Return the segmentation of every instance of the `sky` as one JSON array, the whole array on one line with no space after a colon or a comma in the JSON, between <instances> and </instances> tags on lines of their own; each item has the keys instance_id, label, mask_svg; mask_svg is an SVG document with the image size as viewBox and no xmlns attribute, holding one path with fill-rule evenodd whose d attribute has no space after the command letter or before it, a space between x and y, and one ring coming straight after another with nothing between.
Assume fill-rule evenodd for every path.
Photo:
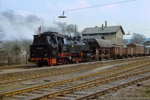
<instances>
[{"instance_id":1,"label":"sky","mask_svg":"<svg viewBox=\"0 0 150 100\"><path fill-rule=\"evenodd\" d=\"M0 0L0 25L3 29L5 32L7 38L24 38L22 37L29 38L33 38L33 36L32 35L36 33L39 26L53 27L56 26L55 22L59 22L64 23L77 25L77 27L80 32L84 30L84 28L88 27L92 27L96 26L101 27L105 20L108 22L108 26L121 25L126 33L130 32L131 35L125 35L124 38L131 38L133 33L138 33L143 35L148 38L150 38L150 0L135 0L131 2L129 2L118 4L111 4L111 3L126 1L127 0ZM106 4L110 4L112 5L102 6L93 8L77 10L70 10L73 9L87 7L99 5L104 5ZM68 17L64 19L62 19L58 18L58 16L62 15L62 11L65 11L65 15Z\"/></svg>"}]
</instances>

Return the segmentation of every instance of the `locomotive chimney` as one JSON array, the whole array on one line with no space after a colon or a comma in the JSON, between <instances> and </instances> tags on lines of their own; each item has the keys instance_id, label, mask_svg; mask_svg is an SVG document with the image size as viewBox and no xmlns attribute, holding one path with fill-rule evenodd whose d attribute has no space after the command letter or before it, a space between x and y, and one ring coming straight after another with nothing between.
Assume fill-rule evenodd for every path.
<instances>
[{"instance_id":1,"label":"locomotive chimney","mask_svg":"<svg viewBox=\"0 0 150 100\"><path fill-rule=\"evenodd\" d=\"M38 29L38 34L40 37L41 33L41 25Z\"/></svg>"},{"instance_id":2,"label":"locomotive chimney","mask_svg":"<svg viewBox=\"0 0 150 100\"><path fill-rule=\"evenodd\" d=\"M104 30L104 25L102 23L102 30Z\"/></svg>"},{"instance_id":3,"label":"locomotive chimney","mask_svg":"<svg viewBox=\"0 0 150 100\"><path fill-rule=\"evenodd\" d=\"M107 27L107 21L105 21L105 27Z\"/></svg>"}]
</instances>

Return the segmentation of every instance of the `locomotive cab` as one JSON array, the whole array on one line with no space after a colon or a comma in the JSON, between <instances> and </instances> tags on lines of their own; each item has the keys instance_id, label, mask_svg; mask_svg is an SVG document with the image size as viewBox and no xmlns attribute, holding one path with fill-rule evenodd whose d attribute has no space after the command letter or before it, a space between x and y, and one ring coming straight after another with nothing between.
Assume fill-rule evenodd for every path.
<instances>
[{"instance_id":1,"label":"locomotive cab","mask_svg":"<svg viewBox=\"0 0 150 100\"><path fill-rule=\"evenodd\" d=\"M58 55L57 48L58 50L58 47L56 37L51 34L47 35L49 34L44 34L44 33L39 36L40 35L34 35L34 38L33 43L30 47L30 60L31 62L35 62L39 65L37 66L41 66L45 64L50 65L52 66L56 64L56 59Z\"/></svg>"}]
</instances>

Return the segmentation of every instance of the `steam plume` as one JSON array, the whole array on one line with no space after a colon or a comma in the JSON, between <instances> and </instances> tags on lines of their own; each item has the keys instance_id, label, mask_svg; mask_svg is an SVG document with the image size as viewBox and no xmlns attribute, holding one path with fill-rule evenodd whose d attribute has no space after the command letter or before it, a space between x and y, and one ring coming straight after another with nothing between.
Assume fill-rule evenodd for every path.
<instances>
[{"instance_id":1,"label":"steam plume","mask_svg":"<svg viewBox=\"0 0 150 100\"><path fill-rule=\"evenodd\" d=\"M45 31L54 31L60 33L58 34L62 34L70 36L75 36L76 34L76 36L80 35L80 33L77 28L78 27L74 27L76 26L72 24L67 24L65 21L64 23L58 22L54 22L53 25L54 23L55 27L44 26L43 29Z\"/></svg>"},{"instance_id":2,"label":"steam plume","mask_svg":"<svg viewBox=\"0 0 150 100\"><path fill-rule=\"evenodd\" d=\"M15 13L14 11L10 10L8 11L0 12L0 25L4 30L8 39L9 38L11 37L9 36L21 38L17 36L28 37L32 37L33 33L34 35L34 30L37 29L38 25L39 27L40 25L43 21L43 20L39 18L35 15L31 15L23 16Z\"/></svg>"}]
</instances>

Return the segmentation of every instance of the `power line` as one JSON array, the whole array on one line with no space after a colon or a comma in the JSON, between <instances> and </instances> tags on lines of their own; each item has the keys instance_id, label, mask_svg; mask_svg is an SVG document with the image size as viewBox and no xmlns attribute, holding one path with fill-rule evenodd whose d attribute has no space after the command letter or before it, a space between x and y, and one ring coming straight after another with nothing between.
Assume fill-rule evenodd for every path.
<instances>
[{"instance_id":1,"label":"power line","mask_svg":"<svg viewBox=\"0 0 150 100\"><path fill-rule=\"evenodd\" d=\"M131 32L143 31L150 31L150 29L144 29L140 30L131 30Z\"/></svg>"},{"instance_id":2,"label":"power line","mask_svg":"<svg viewBox=\"0 0 150 100\"><path fill-rule=\"evenodd\" d=\"M111 3L100 5L91 6L87 7L78 8L72 9L64 10L65 12L68 11L81 10L86 9L99 7L111 5L116 4L126 3L136 1L138 0L126 0L124 1L123 1Z\"/></svg>"},{"instance_id":3,"label":"power line","mask_svg":"<svg viewBox=\"0 0 150 100\"><path fill-rule=\"evenodd\" d=\"M107 6L115 4L130 3L128 2L138 1L136 0L126 0L124 1L116 2L104 4L100 5L90 6L78 8L70 9L63 10L51 11L31 11L27 12L23 11L15 11L15 13L35 13L40 12L41 13L54 12L61 12L66 11L64 12L72 11L81 10L93 8L100 7Z\"/></svg>"}]
</instances>

